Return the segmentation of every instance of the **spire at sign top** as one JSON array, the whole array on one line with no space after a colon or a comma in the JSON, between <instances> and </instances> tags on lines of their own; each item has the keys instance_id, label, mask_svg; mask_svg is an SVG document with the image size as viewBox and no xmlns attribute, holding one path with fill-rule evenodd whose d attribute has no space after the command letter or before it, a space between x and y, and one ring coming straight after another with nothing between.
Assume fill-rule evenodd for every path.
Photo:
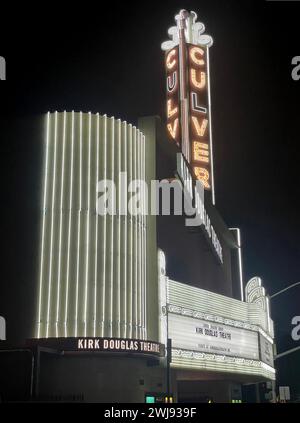
<instances>
[{"instance_id":1,"label":"spire at sign top","mask_svg":"<svg viewBox=\"0 0 300 423\"><path fill-rule=\"evenodd\" d=\"M197 14L193 11L189 12L182 8L175 17L175 21L178 26L173 26L168 29L168 33L170 40L165 41L161 45L162 50L166 51L174 47L179 44L179 30L184 28L185 37L185 41L192 44L205 46L209 47L213 44L213 40L211 36L206 34L203 34L205 30L205 26L202 22L197 22Z\"/></svg>"}]
</instances>

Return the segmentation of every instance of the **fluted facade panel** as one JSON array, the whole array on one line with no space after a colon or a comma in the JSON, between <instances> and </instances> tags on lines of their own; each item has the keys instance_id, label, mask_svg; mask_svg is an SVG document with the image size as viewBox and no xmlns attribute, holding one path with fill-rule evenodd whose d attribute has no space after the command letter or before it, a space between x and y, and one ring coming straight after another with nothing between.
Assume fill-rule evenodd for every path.
<instances>
[{"instance_id":1,"label":"fluted facade panel","mask_svg":"<svg viewBox=\"0 0 300 423\"><path fill-rule=\"evenodd\" d=\"M125 122L97 114L68 112L60 113L47 113L46 123L43 201L42 205L40 259L40 271L38 285L38 306L35 336L39 338L52 337L93 336L122 337L147 339L146 314L146 300L147 217L141 215L133 216L122 212L122 204L128 203L127 187L133 179L145 180L145 137L137 128ZM98 215L96 211L97 200L104 192L97 193L97 182L106 179L114 181L116 187L115 214ZM147 195L142 189L142 203Z\"/></svg>"}]
</instances>

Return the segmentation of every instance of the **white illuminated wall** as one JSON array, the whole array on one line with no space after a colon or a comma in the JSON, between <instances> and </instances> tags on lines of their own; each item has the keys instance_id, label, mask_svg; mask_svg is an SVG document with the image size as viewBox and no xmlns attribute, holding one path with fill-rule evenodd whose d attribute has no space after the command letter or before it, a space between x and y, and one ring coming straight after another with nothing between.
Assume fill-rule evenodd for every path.
<instances>
[{"instance_id":1,"label":"white illuminated wall","mask_svg":"<svg viewBox=\"0 0 300 423\"><path fill-rule=\"evenodd\" d=\"M46 121L44 174L44 187L42 202L40 258L36 331L35 337L103 336L147 339L147 318L146 314L147 292L146 286L147 272L147 218L142 216L132 217L120 215L119 194L116 199L117 215L99 216L96 212L96 200L101 194L96 192L97 180L110 179L115 182L119 193L119 171L127 172L129 182L133 179L145 179L145 137L137 128L125 122L97 114L68 112L56 113L47 114Z\"/></svg>"}]
</instances>

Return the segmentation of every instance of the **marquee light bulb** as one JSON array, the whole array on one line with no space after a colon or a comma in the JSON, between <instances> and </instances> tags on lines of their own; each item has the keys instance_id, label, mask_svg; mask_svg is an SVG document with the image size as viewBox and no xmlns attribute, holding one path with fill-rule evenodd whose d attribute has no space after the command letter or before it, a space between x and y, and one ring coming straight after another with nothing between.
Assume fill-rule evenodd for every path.
<instances>
[{"instance_id":1,"label":"marquee light bulb","mask_svg":"<svg viewBox=\"0 0 300 423\"><path fill-rule=\"evenodd\" d=\"M167 102L167 114L168 118L170 118L176 114L177 114L178 110L178 107L175 106L172 110L172 99L169 99Z\"/></svg>"},{"instance_id":2,"label":"marquee light bulb","mask_svg":"<svg viewBox=\"0 0 300 423\"><path fill-rule=\"evenodd\" d=\"M197 179L201 180L205 188L209 189L210 188L209 179L209 173L207 170L207 169L195 166L193 170L194 170L195 175Z\"/></svg>"},{"instance_id":3,"label":"marquee light bulb","mask_svg":"<svg viewBox=\"0 0 300 423\"><path fill-rule=\"evenodd\" d=\"M197 65L201 66L205 65L205 61L203 60L202 56L204 56L205 52L202 48L198 47L192 47L190 50L190 57L193 62ZM199 54L200 56L202 58L199 58Z\"/></svg>"},{"instance_id":4,"label":"marquee light bulb","mask_svg":"<svg viewBox=\"0 0 300 423\"><path fill-rule=\"evenodd\" d=\"M193 116L192 117L192 121L197 134L199 137L203 137L205 133L206 129L208 125L208 121L207 119L203 119L201 124L200 126L199 121L197 117Z\"/></svg>"},{"instance_id":5,"label":"marquee light bulb","mask_svg":"<svg viewBox=\"0 0 300 423\"><path fill-rule=\"evenodd\" d=\"M172 80L170 74L167 78L167 91L170 93L175 90L175 89L177 86L177 71L174 71L172 75Z\"/></svg>"},{"instance_id":6,"label":"marquee light bulb","mask_svg":"<svg viewBox=\"0 0 300 423\"><path fill-rule=\"evenodd\" d=\"M193 146L194 160L197 161L208 163L209 163L209 157L208 144L202 143L195 141L193 144Z\"/></svg>"},{"instance_id":7,"label":"marquee light bulb","mask_svg":"<svg viewBox=\"0 0 300 423\"><path fill-rule=\"evenodd\" d=\"M200 80L197 80L197 76L196 69L191 68L191 79L193 86L199 89L203 89L206 85L206 76L205 72L200 71Z\"/></svg>"},{"instance_id":8,"label":"marquee light bulb","mask_svg":"<svg viewBox=\"0 0 300 423\"><path fill-rule=\"evenodd\" d=\"M177 60L173 57L176 56L176 50L174 49L168 53L166 60L166 65L169 70L172 70L176 64L177 62Z\"/></svg>"},{"instance_id":9,"label":"marquee light bulb","mask_svg":"<svg viewBox=\"0 0 300 423\"><path fill-rule=\"evenodd\" d=\"M178 129L179 123L178 118L177 118L174 120L173 127L171 123L167 124L167 128L170 134L173 139L176 139L176 137Z\"/></svg>"}]
</instances>

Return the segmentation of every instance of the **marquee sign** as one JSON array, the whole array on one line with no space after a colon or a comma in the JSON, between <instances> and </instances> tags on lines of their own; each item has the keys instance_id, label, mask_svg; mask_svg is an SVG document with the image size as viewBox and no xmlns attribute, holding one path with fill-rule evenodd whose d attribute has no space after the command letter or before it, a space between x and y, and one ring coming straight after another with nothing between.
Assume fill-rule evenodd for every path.
<instances>
[{"instance_id":1,"label":"marquee sign","mask_svg":"<svg viewBox=\"0 0 300 423\"><path fill-rule=\"evenodd\" d=\"M172 340L172 347L190 351L195 351L235 357L246 358L254 360L259 360L259 354L258 333L254 331L222 324L207 321L187 316L178 315L170 313L168 318L169 322L169 336Z\"/></svg>"},{"instance_id":2,"label":"marquee sign","mask_svg":"<svg viewBox=\"0 0 300 423\"><path fill-rule=\"evenodd\" d=\"M167 119L167 131L169 138L176 143L191 166L196 179L201 180L205 189L212 192L212 200L214 204L214 190L212 144L210 102L209 59L209 48L212 44L212 37L202 34L206 28L202 23L196 22L197 16L195 12L189 13L182 9L175 19L178 26L170 28L168 32L172 39L163 43L162 48L165 52L166 83L167 101L166 105Z\"/></svg>"},{"instance_id":3,"label":"marquee sign","mask_svg":"<svg viewBox=\"0 0 300 423\"><path fill-rule=\"evenodd\" d=\"M273 349L274 345L272 333L268 332L264 323L265 317L263 311L249 303L240 301L176 281L168 278L167 285L167 300L168 336L172 341L172 360L171 364L174 368L199 370L258 375L275 380L274 357Z\"/></svg>"},{"instance_id":4,"label":"marquee sign","mask_svg":"<svg viewBox=\"0 0 300 423\"><path fill-rule=\"evenodd\" d=\"M159 357L164 356L165 348L163 344L156 342L145 340L121 338L89 337L76 337L72 338L49 338L31 339L27 341L27 346L38 346L56 349L60 351L73 352L83 352L116 353L125 353L129 354L153 356Z\"/></svg>"},{"instance_id":5,"label":"marquee sign","mask_svg":"<svg viewBox=\"0 0 300 423\"><path fill-rule=\"evenodd\" d=\"M274 359L273 344L265 337L260 333L259 336L260 351L261 355L261 360L268 365L272 367L274 367Z\"/></svg>"}]
</instances>

